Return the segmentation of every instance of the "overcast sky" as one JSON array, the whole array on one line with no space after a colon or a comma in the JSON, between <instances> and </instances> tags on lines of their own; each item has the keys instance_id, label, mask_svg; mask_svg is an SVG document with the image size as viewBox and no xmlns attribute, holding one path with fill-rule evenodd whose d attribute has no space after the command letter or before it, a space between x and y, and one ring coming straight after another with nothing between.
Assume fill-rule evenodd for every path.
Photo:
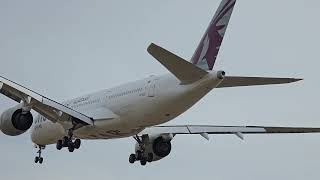
<instances>
[{"instance_id":1,"label":"overcast sky","mask_svg":"<svg viewBox=\"0 0 320 180\"><path fill-rule=\"evenodd\" d=\"M191 57L201 37L213 15L220 1L216 0L145 0L135 1L113 0L99 0L60 0L56 1L42 0L0 0L0 74L47 96L59 101L107 88L151 75L167 73L165 69L145 51L150 42L154 42L174 52L187 59ZM187 112L174 120L169 124L251 125L320 127L319 95L320 89L319 80L320 2L316 0L243 0L238 1L221 49L215 68L226 71L228 75L273 76L305 78L302 82L286 85L224 89L214 90ZM68 180L101 179L151 179L155 180L172 179L260 180L281 179L299 180L303 179L318 180L320 176L319 166L320 156L320 135L247 135L244 142L232 135L212 136L209 143L199 136L178 136L173 141L173 149L169 157L141 168L139 163L132 165L128 163L128 155L134 151L134 139L91 141L84 141L80 150L70 154L65 148L62 152L56 150L54 146L48 146L44 153L45 160L43 165L33 163L36 150L32 145L29 132L17 137L10 137L0 134L0 179ZM15 103L1 95L0 100L0 111L13 107Z\"/></svg>"}]
</instances>

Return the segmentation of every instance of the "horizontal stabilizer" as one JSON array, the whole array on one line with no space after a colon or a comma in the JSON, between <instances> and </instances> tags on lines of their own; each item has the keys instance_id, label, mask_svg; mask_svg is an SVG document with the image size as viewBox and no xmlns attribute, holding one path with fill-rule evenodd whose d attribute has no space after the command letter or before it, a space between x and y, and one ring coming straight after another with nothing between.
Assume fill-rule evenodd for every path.
<instances>
[{"instance_id":1,"label":"horizontal stabilizer","mask_svg":"<svg viewBox=\"0 0 320 180\"><path fill-rule=\"evenodd\" d=\"M296 82L301 80L303 79L287 78L276 78L258 77L244 77L230 76L226 76L222 82L221 82L217 88L233 87L246 86L268 85L271 84L282 84Z\"/></svg>"},{"instance_id":2,"label":"horizontal stabilizer","mask_svg":"<svg viewBox=\"0 0 320 180\"><path fill-rule=\"evenodd\" d=\"M152 43L148 48L147 51L164 66L174 75L180 80L182 84L186 84L195 82L203 77L209 73L206 71L196 66L191 63L172 53Z\"/></svg>"}]
</instances>

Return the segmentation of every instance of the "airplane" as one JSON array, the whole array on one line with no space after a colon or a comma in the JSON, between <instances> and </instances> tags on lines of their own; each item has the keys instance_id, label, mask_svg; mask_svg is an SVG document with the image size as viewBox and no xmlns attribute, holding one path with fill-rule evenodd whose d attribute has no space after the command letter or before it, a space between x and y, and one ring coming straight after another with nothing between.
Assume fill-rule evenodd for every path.
<instances>
[{"instance_id":1,"label":"airplane","mask_svg":"<svg viewBox=\"0 0 320 180\"><path fill-rule=\"evenodd\" d=\"M0 76L0 93L18 103L17 105L3 112L0 119L0 128L3 133L10 136L19 136L31 128L31 139L38 151L34 161L39 164L43 163L42 151L46 146L55 144L58 151L66 147L70 153L81 147L81 140L111 139L124 138L134 138L136 142L134 152L129 157L129 162L134 163L138 161L143 165L166 158L170 153L172 148L172 139L177 135L184 135L197 134L208 140L210 134L233 134L243 139L245 134L301 133L320 133L320 128L278 127L250 126L227 126L205 125L161 125L174 119L192 107L201 99L215 88L222 88L290 83L302 80L294 78L247 77L241 76L228 76L224 71L213 68L235 5L237 0L222 0L214 16L193 55L190 62L153 43L152 42L146 50L171 73L163 75L146 77L147 78L83 96L60 103L6 78ZM33 118L32 110L38 113L37 117Z\"/></svg>"}]
</instances>

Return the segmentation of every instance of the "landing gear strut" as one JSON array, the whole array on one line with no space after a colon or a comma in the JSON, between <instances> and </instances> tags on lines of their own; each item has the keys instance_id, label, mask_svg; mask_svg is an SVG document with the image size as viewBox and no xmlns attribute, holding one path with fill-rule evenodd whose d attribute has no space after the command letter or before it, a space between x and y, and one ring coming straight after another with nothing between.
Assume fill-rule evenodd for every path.
<instances>
[{"instance_id":1,"label":"landing gear strut","mask_svg":"<svg viewBox=\"0 0 320 180\"><path fill-rule=\"evenodd\" d=\"M56 144L56 146L57 150L61 150L63 147L67 147L69 151L69 152L73 152L75 149L79 149L81 145L81 140L79 139L75 139L75 141L73 141L73 130L75 129L71 128L68 132L68 136L63 137L63 139L62 140L58 140Z\"/></svg>"},{"instance_id":2,"label":"landing gear strut","mask_svg":"<svg viewBox=\"0 0 320 180\"><path fill-rule=\"evenodd\" d=\"M137 135L133 137L137 142L139 146L139 148L140 149L136 150L135 154L131 154L129 157L129 162L132 164L137 161L140 161L140 164L144 166L145 164L146 166L147 162L151 163L152 162L154 157L153 158L153 153L147 153L146 148L146 146L149 142L149 137L147 136L142 136L141 138Z\"/></svg>"},{"instance_id":3,"label":"landing gear strut","mask_svg":"<svg viewBox=\"0 0 320 180\"><path fill-rule=\"evenodd\" d=\"M44 146L39 146L41 145L38 146L39 150L37 152L38 156L36 156L34 162L36 163L40 162L38 163L41 164L43 163L43 157L41 156L42 152L42 150L46 147Z\"/></svg>"}]
</instances>

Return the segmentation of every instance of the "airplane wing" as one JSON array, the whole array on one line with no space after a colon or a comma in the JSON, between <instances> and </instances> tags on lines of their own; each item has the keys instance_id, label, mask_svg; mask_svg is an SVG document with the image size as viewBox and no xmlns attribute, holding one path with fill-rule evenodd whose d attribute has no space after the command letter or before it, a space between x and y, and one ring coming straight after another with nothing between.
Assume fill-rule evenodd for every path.
<instances>
[{"instance_id":1,"label":"airplane wing","mask_svg":"<svg viewBox=\"0 0 320 180\"><path fill-rule=\"evenodd\" d=\"M290 127L275 127L253 126L220 126L200 125L180 125L176 126L156 126L147 128L140 133L140 135L149 134L171 134L175 135L180 134L199 134L208 139L208 134L236 134L239 138L243 139L243 134L271 134L278 133L282 134L291 133L320 133L320 128L312 128Z\"/></svg>"},{"instance_id":2,"label":"airplane wing","mask_svg":"<svg viewBox=\"0 0 320 180\"><path fill-rule=\"evenodd\" d=\"M19 103L23 101L27 103L28 107L30 107L37 112L53 122L62 121L74 121L77 123L81 123L87 125L92 125L93 123L92 118L89 117L66 106L37 93L27 88L5 78L0 76L0 93Z\"/></svg>"}]
</instances>

